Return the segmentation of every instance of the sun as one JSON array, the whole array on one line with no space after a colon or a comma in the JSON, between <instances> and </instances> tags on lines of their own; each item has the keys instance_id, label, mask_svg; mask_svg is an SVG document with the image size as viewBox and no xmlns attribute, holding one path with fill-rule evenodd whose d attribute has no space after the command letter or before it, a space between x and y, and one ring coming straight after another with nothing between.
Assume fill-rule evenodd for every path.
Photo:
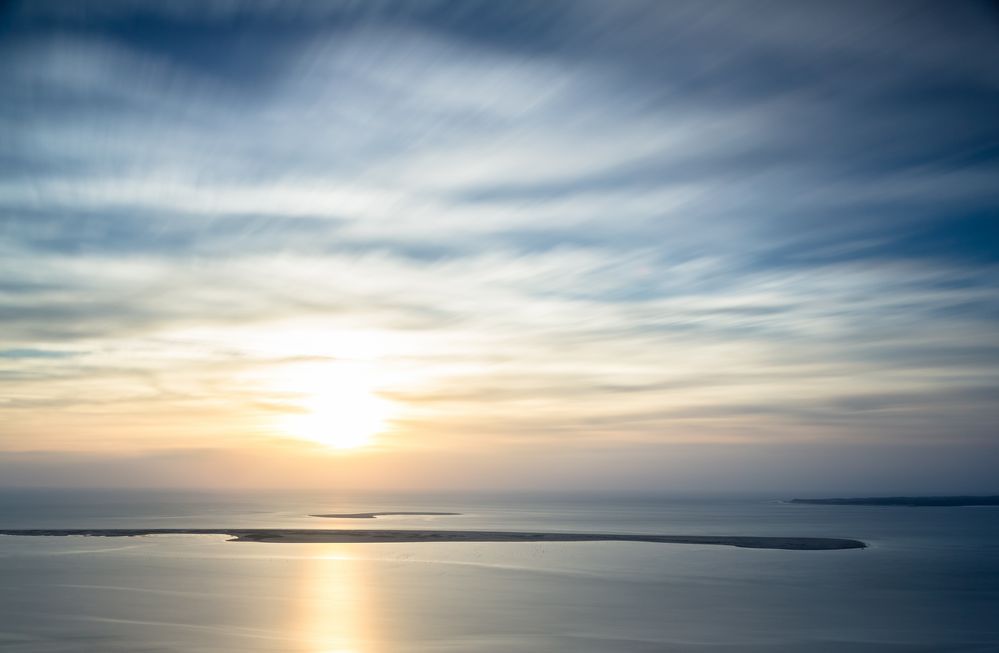
<instances>
[{"instance_id":1,"label":"sun","mask_svg":"<svg viewBox=\"0 0 999 653\"><path fill-rule=\"evenodd\" d=\"M343 362L333 362L319 365L304 366L289 373L283 386L297 395L296 412L283 416L279 428L282 432L294 437L311 441L336 449L354 449L371 444L376 436L385 429L390 407L389 403L377 395L373 387L370 371L362 366Z\"/></svg>"},{"instance_id":2,"label":"sun","mask_svg":"<svg viewBox=\"0 0 999 653\"><path fill-rule=\"evenodd\" d=\"M302 408L305 412L288 416L283 428L292 435L338 449L350 449L368 445L385 426L385 412L382 400L371 394L367 394L353 389L349 389L340 392L328 391L309 399Z\"/></svg>"}]
</instances>

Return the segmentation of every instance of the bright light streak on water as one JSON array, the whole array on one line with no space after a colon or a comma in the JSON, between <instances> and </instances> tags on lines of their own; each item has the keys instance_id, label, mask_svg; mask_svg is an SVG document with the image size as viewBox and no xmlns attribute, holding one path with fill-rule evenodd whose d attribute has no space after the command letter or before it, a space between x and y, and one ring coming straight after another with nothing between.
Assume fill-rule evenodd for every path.
<instances>
[{"instance_id":1,"label":"bright light streak on water","mask_svg":"<svg viewBox=\"0 0 999 653\"><path fill-rule=\"evenodd\" d=\"M796 506L761 500L576 499L518 496L385 496L325 498L312 494L198 496L157 493L21 493L0 495L0 519L10 527L152 524L183 514L186 525L335 527L340 521L305 518L315 511L454 510L463 516L396 517L343 523L354 528L491 528L859 537L872 545L867 550L819 552L749 550L725 547L623 543L482 543L331 545L228 543L222 537L170 536L129 540L118 546L103 538L0 538L0 644L6 653L58 653L87 650L115 653L140 650L334 653L495 653L521 651L588 653L670 651L807 652L987 651L999 648L999 628L992 617L999 606L999 568L994 545L999 535L996 509L935 509Z\"/></svg>"}]
</instances>

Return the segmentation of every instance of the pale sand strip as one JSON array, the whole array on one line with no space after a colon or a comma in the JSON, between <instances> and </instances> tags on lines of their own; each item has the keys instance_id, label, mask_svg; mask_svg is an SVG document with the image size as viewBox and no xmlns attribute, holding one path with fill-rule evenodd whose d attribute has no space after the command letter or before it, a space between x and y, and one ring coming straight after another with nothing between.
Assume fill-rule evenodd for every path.
<instances>
[{"instance_id":1,"label":"pale sand strip","mask_svg":"<svg viewBox=\"0 0 999 653\"><path fill-rule=\"evenodd\" d=\"M382 516L454 516L461 515L461 513L451 512L428 512L406 511L391 511L389 512L348 513L318 514L309 515L309 516L323 518L348 519L373 519Z\"/></svg>"},{"instance_id":2,"label":"pale sand strip","mask_svg":"<svg viewBox=\"0 0 999 653\"><path fill-rule=\"evenodd\" d=\"M866 544L857 540L837 538L674 535L536 532L422 530L388 530L372 529L358 530L234 529L50 529L0 530L0 535L25 536L67 536L122 537L175 534L227 535L240 542L311 543L404 543L427 542L566 542L613 541L689 544L734 546L744 548L793 550L828 550L865 548Z\"/></svg>"}]
</instances>

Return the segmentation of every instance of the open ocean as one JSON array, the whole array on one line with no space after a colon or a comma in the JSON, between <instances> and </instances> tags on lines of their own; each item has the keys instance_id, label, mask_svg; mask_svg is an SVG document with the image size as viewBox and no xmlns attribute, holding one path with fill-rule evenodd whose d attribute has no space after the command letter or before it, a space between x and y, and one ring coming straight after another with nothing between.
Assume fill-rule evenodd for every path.
<instances>
[{"instance_id":1,"label":"open ocean","mask_svg":"<svg viewBox=\"0 0 999 653\"><path fill-rule=\"evenodd\" d=\"M787 505L770 496L750 499L501 495L372 495L326 493L206 494L142 491L7 491L0 491L0 528L172 528L195 527L410 528L582 531L647 533L848 537L866 541L869 549L834 551L781 551L712 546L611 542L543 543L326 544L227 543L225 537L180 535L134 538L0 537L0 651L7 653L117 652L500 653L598 653L665 652L727 653L992 652L999 651L999 508L929 508ZM462 516L395 516L366 521L309 518L311 512L454 511Z\"/></svg>"}]
</instances>

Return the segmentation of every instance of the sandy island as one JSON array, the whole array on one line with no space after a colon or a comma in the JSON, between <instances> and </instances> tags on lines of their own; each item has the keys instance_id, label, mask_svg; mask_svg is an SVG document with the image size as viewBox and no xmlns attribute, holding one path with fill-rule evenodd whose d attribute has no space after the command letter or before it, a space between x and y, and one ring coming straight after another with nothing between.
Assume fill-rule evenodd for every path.
<instances>
[{"instance_id":1,"label":"sandy island","mask_svg":"<svg viewBox=\"0 0 999 653\"><path fill-rule=\"evenodd\" d=\"M829 505L872 506L936 507L999 506L999 496L936 496L914 497L866 497L848 498L792 499L788 503L796 504Z\"/></svg>"},{"instance_id":2,"label":"sandy island","mask_svg":"<svg viewBox=\"0 0 999 653\"><path fill-rule=\"evenodd\" d=\"M393 511L389 512L346 513L320 514L309 515L312 517L342 519L373 519L382 516L454 516L461 515L461 513L452 512L398 511Z\"/></svg>"},{"instance_id":3,"label":"sandy island","mask_svg":"<svg viewBox=\"0 0 999 653\"><path fill-rule=\"evenodd\" d=\"M743 548L793 550L829 550L866 548L865 544L858 540L835 538L674 535L537 532L422 530L364 530L228 529L176 529L44 529L0 530L0 535L23 536L64 536L125 537L176 534L207 535L227 535L240 542L305 543L405 543L428 542L567 542L612 541L688 544L733 546Z\"/></svg>"}]
</instances>

